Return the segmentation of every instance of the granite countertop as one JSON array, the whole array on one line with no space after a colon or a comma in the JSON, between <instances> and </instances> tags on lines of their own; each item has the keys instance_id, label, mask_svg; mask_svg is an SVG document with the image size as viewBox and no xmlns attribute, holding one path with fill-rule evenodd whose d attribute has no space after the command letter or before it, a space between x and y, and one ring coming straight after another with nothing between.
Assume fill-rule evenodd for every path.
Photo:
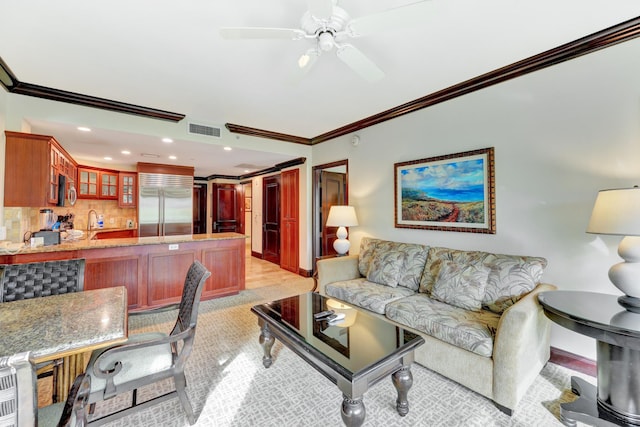
<instances>
[{"instance_id":1,"label":"granite countertop","mask_svg":"<svg viewBox=\"0 0 640 427\"><path fill-rule=\"evenodd\" d=\"M31 358L38 362L74 353L80 350L85 351L123 341L127 338L127 292L123 286L79 292L2 303L0 313L0 357L26 351L31 351Z\"/></svg>"},{"instance_id":2,"label":"granite countertop","mask_svg":"<svg viewBox=\"0 0 640 427\"><path fill-rule=\"evenodd\" d=\"M69 251L88 249L93 249L136 246L145 245L169 244L208 241L238 239L246 239L248 236L237 233L213 233L211 234L196 234L190 235L123 238L88 240L84 237L74 241L64 241L58 245L43 246L35 248L26 246L17 251L11 251L12 254L26 254ZM107 231L115 231L123 229L101 229L102 232Z\"/></svg>"}]
</instances>

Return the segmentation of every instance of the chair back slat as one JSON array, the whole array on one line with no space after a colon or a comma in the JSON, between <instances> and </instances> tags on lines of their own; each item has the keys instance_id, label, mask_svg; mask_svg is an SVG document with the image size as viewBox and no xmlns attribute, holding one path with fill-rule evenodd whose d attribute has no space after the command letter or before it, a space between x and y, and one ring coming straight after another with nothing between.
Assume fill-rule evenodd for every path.
<instances>
[{"instance_id":1,"label":"chair back slat","mask_svg":"<svg viewBox=\"0 0 640 427\"><path fill-rule=\"evenodd\" d=\"M211 274L200 262L196 260L192 264L189 269L186 276L184 285L182 298L179 307L178 317L175 325L172 334L181 332L197 323L198 309L199 304L204 283Z\"/></svg>"},{"instance_id":2,"label":"chair back slat","mask_svg":"<svg viewBox=\"0 0 640 427\"><path fill-rule=\"evenodd\" d=\"M68 260L49 261L20 264L10 264L0 265L0 293L1 301L5 302L82 291L84 284L84 277L85 259L72 259Z\"/></svg>"}]
</instances>

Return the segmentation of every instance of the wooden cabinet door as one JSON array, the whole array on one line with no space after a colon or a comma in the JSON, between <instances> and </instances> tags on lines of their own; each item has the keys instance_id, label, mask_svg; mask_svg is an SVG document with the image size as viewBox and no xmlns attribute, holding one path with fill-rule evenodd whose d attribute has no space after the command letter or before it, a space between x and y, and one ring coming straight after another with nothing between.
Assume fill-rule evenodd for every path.
<instances>
[{"instance_id":1,"label":"wooden cabinet door","mask_svg":"<svg viewBox=\"0 0 640 427\"><path fill-rule=\"evenodd\" d=\"M185 279L188 269L196 258L196 250L181 250L177 251L165 250L157 253L150 253L148 260L148 273L147 304L150 306L160 306L179 302L181 298Z\"/></svg>"},{"instance_id":2,"label":"wooden cabinet door","mask_svg":"<svg viewBox=\"0 0 640 427\"><path fill-rule=\"evenodd\" d=\"M118 205L122 208L132 208L137 206L137 193L136 189L137 173L133 172L120 172L118 178Z\"/></svg>"},{"instance_id":3,"label":"wooden cabinet door","mask_svg":"<svg viewBox=\"0 0 640 427\"><path fill-rule=\"evenodd\" d=\"M299 170L295 169L282 172L281 177L281 239L280 266L284 269L293 272L297 274L299 267L299 222L298 218L299 214Z\"/></svg>"},{"instance_id":4,"label":"wooden cabinet door","mask_svg":"<svg viewBox=\"0 0 640 427\"><path fill-rule=\"evenodd\" d=\"M58 175L61 174L60 165L61 156L59 150L55 147L53 143L50 143L49 148L50 148L49 173L48 186L47 199L48 203L53 204L57 204L58 200L58 188L59 186Z\"/></svg>"},{"instance_id":5,"label":"wooden cabinet door","mask_svg":"<svg viewBox=\"0 0 640 427\"><path fill-rule=\"evenodd\" d=\"M202 249L201 256L201 263L212 273L205 283L203 291L203 297L220 296L234 294L244 289L245 270L244 240L238 240L230 242L221 242L215 247Z\"/></svg>"},{"instance_id":6,"label":"wooden cabinet door","mask_svg":"<svg viewBox=\"0 0 640 427\"><path fill-rule=\"evenodd\" d=\"M146 257L137 253L135 248L116 248L112 249L90 250L83 251L79 256L85 258L85 274L84 289L88 290L119 286L125 286L127 289L128 309L133 309L138 308L145 303L139 300L140 296L138 292L145 279Z\"/></svg>"},{"instance_id":7,"label":"wooden cabinet door","mask_svg":"<svg viewBox=\"0 0 640 427\"><path fill-rule=\"evenodd\" d=\"M98 180L99 172L95 170L78 167L78 187L77 189L79 198L98 198Z\"/></svg>"},{"instance_id":8,"label":"wooden cabinet door","mask_svg":"<svg viewBox=\"0 0 640 427\"><path fill-rule=\"evenodd\" d=\"M35 135L9 131L5 131L6 141L5 149L4 192L4 207L41 207L49 205L50 183L50 172L49 167L51 154L49 145L51 137Z\"/></svg>"},{"instance_id":9,"label":"wooden cabinet door","mask_svg":"<svg viewBox=\"0 0 640 427\"><path fill-rule=\"evenodd\" d=\"M100 192L99 199L111 199L116 200L118 197L118 173L112 172L101 171L99 174L100 184Z\"/></svg>"}]
</instances>

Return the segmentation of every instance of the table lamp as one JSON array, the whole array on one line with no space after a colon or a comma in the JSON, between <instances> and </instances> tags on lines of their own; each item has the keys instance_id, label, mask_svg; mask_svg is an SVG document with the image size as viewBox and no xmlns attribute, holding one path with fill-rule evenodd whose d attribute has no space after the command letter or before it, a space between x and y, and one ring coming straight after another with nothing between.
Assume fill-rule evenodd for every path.
<instances>
[{"instance_id":1,"label":"table lamp","mask_svg":"<svg viewBox=\"0 0 640 427\"><path fill-rule=\"evenodd\" d=\"M611 266L608 275L612 283L625 294L618 299L619 304L629 311L640 313L640 189L636 186L631 188L603 190L598 193L586 233L617 235L625 236L621 241L618 247L618 254L625 261Z\"/></svg>"},{"instance_id":2,"label":"table lamp","mask_svg":"<svg viewBox=\"0 0 640 427\"><path fill-rule=\"evenodd\" d=\"M347 239L348 233L345 227L357 226L358 222L354 207L350 206L343 206L333 205L330 209L326 224L329 227L339 227L336 234L338 238L334 241L333 246L338 255L342 256L348 253L350 247L350 243Z\"/></svg>"}]
</instances>

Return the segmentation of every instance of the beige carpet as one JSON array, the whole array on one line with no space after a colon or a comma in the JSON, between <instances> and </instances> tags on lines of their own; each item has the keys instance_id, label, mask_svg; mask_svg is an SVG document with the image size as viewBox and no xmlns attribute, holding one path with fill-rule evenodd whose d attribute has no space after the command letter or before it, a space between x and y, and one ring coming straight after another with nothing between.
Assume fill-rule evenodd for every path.
<instances>
[{"instance_id":1,"label":"beige carpet","mask_svg":"<svg viewBox=\"0 0 640 427\"><path fill-rule=\"evenodd\" d=\"M267 370L261 365L262 350L258 342L259 331L256 317L249 310L252 305L308 291L293 283L248 290L236 296L222 298L201 303L195 347L187 366L188 393L198 417L197 426L319 426L341 426L340 408L342 397L336 386L277 341L273 348L274 364ZM366 411L365 426L562 426L558 420L560 402L576 400L570 389L570 375L578 375L593 383L593 378L548 363L510 418L502 413L487 399L415 363L412 368L415 383L409 393L410 411L406 417L400 417L395 410L396 393L391 381L381 381L365 393L364 400ZM115 426L184 426L188 424L176 399L109 424ZM155 330L169 331L175 318L175 310L166 313L137 317L131 320L130 333ZM98 408L98 414L111 409L116 403L111 402Z\"/></svg>"}]
</instances>

